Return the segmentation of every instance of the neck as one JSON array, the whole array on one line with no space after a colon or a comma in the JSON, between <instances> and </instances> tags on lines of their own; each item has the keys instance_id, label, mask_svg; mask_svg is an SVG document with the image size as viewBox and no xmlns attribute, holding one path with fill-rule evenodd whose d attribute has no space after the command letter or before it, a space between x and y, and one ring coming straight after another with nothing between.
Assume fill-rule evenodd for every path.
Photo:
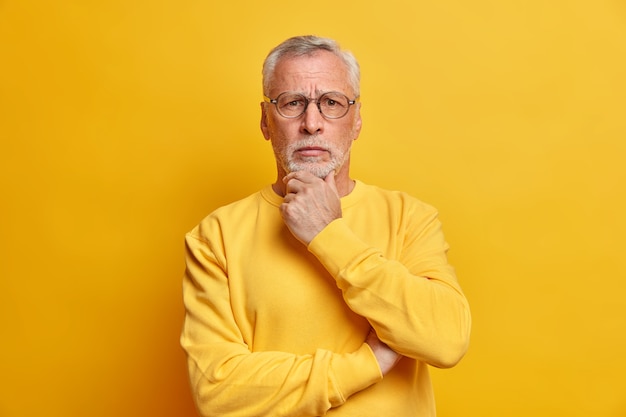
<instances>
[{"instance_id":1,"label":"neck","mask_svg":"<svg viewBox=\"0 0 626 417\"><path fill-rule=\"evenodd\" d=\"M355 180L351 179L348 172L345 173L345 177L342 176L342 171L340 171L335 178L337 189L340 197L344 197L352 192L355 186Z\"/></svg>"}]
</instances>

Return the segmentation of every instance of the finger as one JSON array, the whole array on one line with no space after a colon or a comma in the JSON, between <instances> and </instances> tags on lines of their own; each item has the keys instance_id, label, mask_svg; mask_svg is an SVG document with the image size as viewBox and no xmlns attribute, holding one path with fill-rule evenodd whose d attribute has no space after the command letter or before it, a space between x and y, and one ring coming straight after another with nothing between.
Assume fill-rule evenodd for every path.
<instances>
[{"instance_id":1,"label":"finger","mask_svg":"<svg viewBox=\"0 0 626 417\"><path fill-rule=\"evenodd\" d=\"M314 184L322 181L321 179L311 173L307 171L295 171L290 173L283 178L283 182L285 183L287 192L291 192L296 193L303 190L306 186L310 184Z\"/></svg>"},{"instance_id":2,"label":"finger","mask_svg":"<svg viewBox=\"0 0 626 417\"><path fill-rule=\"evenodd\" d=\"M285 182L286 188L286 193L288 194L292 194L290 193L296 194L302 189L303 185L301 181L296 178L290 178Z\"/></svg>"},{"instance_id":3,"label":"finger","mask_svg":"<svg viewBox=\"0 0 626 417\"><path fill-rule=\"evenodd\" d=\"M288 192L283 198L283 202L284 204L288 204L292 201L293 201L295 197L295 193Z\"/></svg>"},{"instance_id":4,"label":"finger","mask_svg":"<svg viewBox=\"0 0 626 417\"><path fill-rule=\"evenodd\" d=\"M288 174L283 178L283 182L286 183L293 179L294 179L307 183L313 182L319 180L318 177L307 171L293 171Z\"/></svg>"}]
</instances>

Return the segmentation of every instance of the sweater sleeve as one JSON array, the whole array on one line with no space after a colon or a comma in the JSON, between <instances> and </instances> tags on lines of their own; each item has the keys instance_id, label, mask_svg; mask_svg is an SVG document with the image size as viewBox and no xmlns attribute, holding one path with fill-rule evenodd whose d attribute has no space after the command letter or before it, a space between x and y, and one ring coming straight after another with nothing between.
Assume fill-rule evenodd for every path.
<instances>
[{"instance_id":1,"label":"sweater sleeve","mask_svg":"<svg viewBox=\"0 0 626 417\"><path fill-rule=\"evenodd\" d=\"M351 230L346 221L341 218L334 221L315 237L309 245L309 251L315 255L335 279L338 286L342 291L345 301L354 312L368 319L380 339L397 352L405 356L420 360L437 367L450 367L455 365L468 350L471 320L468 303L458 283L453 269L447 262L447 247L436 211L432 208L425 213L407 213L406 218L414 218L406 229L401 253L395 260L385 256L381 251L365 242Z\"/></svg>"},{"instance_id":2,"label":"sweater sleeve","mask_svg":"<svg viewBox=\"0 0 626 417\"><path fill-rule=\"evenodd\" d=\"M219 244L206 241L189 233L186 238L186 271L183 282L183 295L186 314L180 342L187 354L189 374L193 396L201 416L315 416L325 414L328 409L342 405L350 395L366 388L382 378L374 356L368 345L364 343L356 352L341 354L321 349L306 355L299 355L288 352L269 351L255 352L244 341L231 308L227 273Z\"/></svg>"}]
</instances>

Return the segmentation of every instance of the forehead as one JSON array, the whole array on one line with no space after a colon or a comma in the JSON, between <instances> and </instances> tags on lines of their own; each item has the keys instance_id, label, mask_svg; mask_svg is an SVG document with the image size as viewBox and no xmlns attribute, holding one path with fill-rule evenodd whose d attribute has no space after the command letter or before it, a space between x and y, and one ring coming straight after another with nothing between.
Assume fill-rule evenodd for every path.
<instances>
[{"instance_id":1,"label":"forehead","mask_svg":"<svg viewBox=\"0 0 626 417\"><path fill-rule=\"evenodd\" d=\"M318 51L311 55L295 56L287 56L279 60L275 68L273 78L269 88L272 93L279 93L285 91L296 91L306 93L310 93L322 91L339 91L345 93L349 93L349 77L346 65L340 58L331 52L327 51Z\"/></svg>"}]
</instances>

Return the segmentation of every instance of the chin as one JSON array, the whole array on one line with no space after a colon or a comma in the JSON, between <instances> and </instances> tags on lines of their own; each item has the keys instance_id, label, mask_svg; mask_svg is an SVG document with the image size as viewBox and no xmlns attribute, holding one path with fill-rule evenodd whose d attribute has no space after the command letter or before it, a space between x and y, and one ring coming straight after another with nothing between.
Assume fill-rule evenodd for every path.
<instances>
[{"instance_id":1,"label":"chin","mask_svg":"<svg viewBox=\"0 0 626 417\"><path fill-rule=\"evenodd\" d=\"M326 178L329 174L337 169L333 164L320 165L316 164L304 163L290 163L287 168L287 172L306 171L310 172L311 174L322 179Z\"/></svg>"}]
</instances>

